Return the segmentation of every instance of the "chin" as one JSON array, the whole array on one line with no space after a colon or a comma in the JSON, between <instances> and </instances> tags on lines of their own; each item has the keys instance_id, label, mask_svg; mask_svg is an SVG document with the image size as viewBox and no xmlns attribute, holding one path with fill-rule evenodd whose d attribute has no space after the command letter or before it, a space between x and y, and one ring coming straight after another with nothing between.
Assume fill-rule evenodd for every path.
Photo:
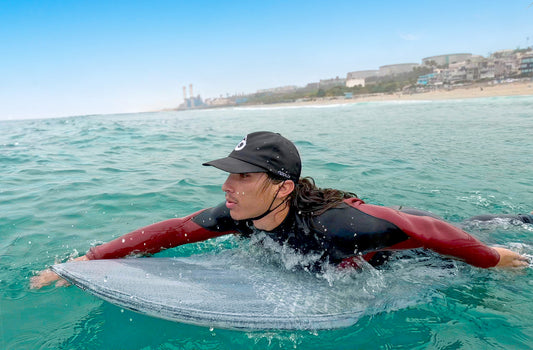
<instances>
[{"instance_id":1,"label":"chin","mask_svg":"<svg viewBox=\"0 0 533 350\"><path fill-rule=\"evenodd\" d=\"M235 213L231 211L230 210L230 215L233 220L243 220L247 218L242 217L242 215L237 214L239 213Z\"/></svg>"},{"instance_id":2,"label":"chin","mask_svg":"<svg viewBox=\"0 0 533 350\"><path fill-rule=\"evenodd\" d=\"M248 215L235 213L230 211L230 215L233 220L241 221L243 220L247 220L257 216L258 215Z\"/></svg>"}]
</instances>

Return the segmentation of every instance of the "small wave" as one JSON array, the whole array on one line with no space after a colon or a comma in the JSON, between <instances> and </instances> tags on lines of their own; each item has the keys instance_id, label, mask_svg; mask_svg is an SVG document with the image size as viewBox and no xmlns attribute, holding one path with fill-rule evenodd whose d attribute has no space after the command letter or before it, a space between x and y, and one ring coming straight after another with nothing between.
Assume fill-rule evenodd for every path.
<instances>
[{"instance_id":1,"label":"small wave","mask_svg":"<svg viewBox=\"0 0 533 350\"><path fill-rule=\"evenodd\" d=\"M525 223L515 218L509 218L503 217L499 218L497 217L490 220L470 220L461 222L459 226L463 229L469 231L469 232L474 231L524 231L533 232L533 225L531 224Z\"/></svg>"},{"instance_id":2,"label":"small wave","mask_svg":"<svg viewBox=\"0 0 533 350\"><path fill-rule=\"evenodd\" d=\"M335 171L339 171L351 168L353 166L346 164L344 164L336 162L325 162L327 163L323 163L321 167L324 169Z\"/></svg>"},{"instance_id":3,"label":"small wave","mask_svg":"<svg viewBox=\"0 0 533 350\"><path fill-rule=\"evenodd\" d=\"M533 268L533 246L531 245L519 242L509 242L508 245L509 249L526 257L529 261L529 268Z\"/></svg>"},{"instance_id":4,"label":"small wave","mask_svg":"<svg viewBox=\"0 0 533 350\"><path fill-rule=\"evenodd\" d=\"M108 173L118 173L129 172L129 171L122 169L110 167L101 167L103 168L98 168L99 171L102 171Z\"/></svg>"}]
</instances>

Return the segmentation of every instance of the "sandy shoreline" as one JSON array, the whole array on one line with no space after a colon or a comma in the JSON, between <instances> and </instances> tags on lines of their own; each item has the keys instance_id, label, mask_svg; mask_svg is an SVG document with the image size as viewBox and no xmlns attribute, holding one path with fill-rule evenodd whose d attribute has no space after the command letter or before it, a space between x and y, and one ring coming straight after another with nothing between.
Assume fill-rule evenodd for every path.
<instances>
[{"instance_id":1,"label":"sandy shoreline","mask_svg":"<svg viewBox=\"0 0 533 350\"><path fill-rule=\"evenodd\" d=\"M317 99L306 101L298 101L290 103L264 104L258 105L248 105L242 107L275 107L325 105L332 104L346 104L363 102L382 101L399 101L422 100L437 100L460 99L491 97L502 96L524 96L533 95L533 81L522 81L520 82L504 83L491 85L489 84L477 84L446 90L442 89L437 91L411 94L404 94L400 93L390 94L356 95L352 99L347 99L342 97Z\"/></svg>"}]
</instances>

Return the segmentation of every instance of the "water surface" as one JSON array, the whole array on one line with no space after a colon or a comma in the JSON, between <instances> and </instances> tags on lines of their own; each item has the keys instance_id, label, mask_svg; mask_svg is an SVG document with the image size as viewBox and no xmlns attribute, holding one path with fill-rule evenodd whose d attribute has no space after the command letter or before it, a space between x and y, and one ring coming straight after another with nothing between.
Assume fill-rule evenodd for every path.
<instances>
[{"instance_id":1,"label":"water surface","mask_svg":"<svg viewBox=\"0 0 533 350\"><path fill-rule=\"evenodd\" d=\"M222 185L226 174L200 163L226 155L246 133L261 130L278 131L296 143L303 158L303 175L314 177L318 185L353 191L370 204L403 205L426 209L454 222L482 213L523 213L533 211L533 96L467 100L370 103L320 107L224 109L60 118L0 122L0 347L4 349L95 349L235 349L294 348L501 349L533 347L533 286L531 268L518 273L471 268L459 262L454 266L454 279L437 268L426 267L412 270L400 260L386 272L370 271L362 274L353 288L364 286L360 297L392 291L383 310L364 316L353 327L315 332L302 331L240 332L175 323L130 312L101 301L76 288L46 288L37 291L28 289L29 278L47 266L85 253L91 247L142 226L218 204L223 200ZM501 222L490 226L471 226L468 231L489 244L496 244L533 255L533 226ZM221 238L168 250L157 256L182 256L243 248L230 237ZM394 293L407 287L416 303L397 304Z\"/></svg>"}]
</instances>

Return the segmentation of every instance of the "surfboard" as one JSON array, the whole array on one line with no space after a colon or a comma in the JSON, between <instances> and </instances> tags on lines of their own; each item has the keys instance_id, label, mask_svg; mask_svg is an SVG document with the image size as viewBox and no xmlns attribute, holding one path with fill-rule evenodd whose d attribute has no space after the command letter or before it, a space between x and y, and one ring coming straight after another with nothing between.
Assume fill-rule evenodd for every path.
<instances>
[{"instance_id":1,"label":"surfboard","mask_svg":"<svg viewBox=\"0 0 533 350\"><path fill-rule=\"evenodd\" d=\"M354 302L353 293L343 293L343 287L332 287L331 282L306 271L290 271L271 264L254 263L231 256L220 254L206 254L190 257L168 258L137 258L87 261L74 261L52 266L53 270L71 283L102 299L120 307L163 319L209 327L244 330L266 330L270 329L305 330L331 329L352 326L363 315L368 304L364 302Z\"/></svg>"}]
</instances>

